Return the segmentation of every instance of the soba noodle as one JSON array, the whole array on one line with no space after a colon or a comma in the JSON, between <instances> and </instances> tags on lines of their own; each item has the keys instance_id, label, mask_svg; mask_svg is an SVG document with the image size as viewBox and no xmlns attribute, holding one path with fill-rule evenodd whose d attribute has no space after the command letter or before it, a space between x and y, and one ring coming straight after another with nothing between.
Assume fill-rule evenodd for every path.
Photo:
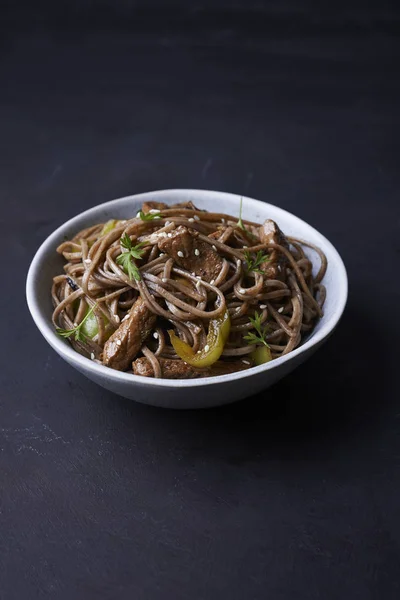
<instances>
[{"instance_id":1,"label":"soba noodle","mask_svg":"<svg viewBox=\"0 0 400 600\"><path fill-rule=\"evenodd\" d=\"M145 207L136 217L126 220L96 224L77 233L72 240L63 242L57 250L65 259L64 272L53 279L52 293L54 307L53 322L59 333L68 338L75 350L85 356L112 366L105 358L108 343L128 348L128 366L121 370L132 371L132 361L144 366L146 376L194 377L207 376L248 368L257 363L254 352L257 347L268 348L269 359L275 359L292 351L312 329L322 314L325 292L322 282L327 266L326 258L321 250L309 242L284 236L277 227L278 234L266 238L261 225L250 221L242 221L230 215L199 210L190 203L169 207L153 208ZM206 356L210 324L220 322L227 313L230 319L229 337L224 341L217 361L189 365L179 356L167 330L173 330L178 339L190 346L193 355ZM140 343L134 356L130 356L129 340L117 339L139 298L144 302L144 312L150 316L148 329L141 331ZM183 266L179 258L184 252L163 251L162 244L179 238L179 232L189 233L203 249L204 265L196 247L194 260L201 271ZM133 248L137 246L140 258L130 257L136 276L125 268L119 257L128 249L120 244L126 237ZM210 257L218 261L218 272L212 280L203 275ZM310 250L318 256L320 265L317 273L313 275L313 265L305 249ZM90 314L92 323L83 334L83 322Z\"/></svg>"}]
</instances>

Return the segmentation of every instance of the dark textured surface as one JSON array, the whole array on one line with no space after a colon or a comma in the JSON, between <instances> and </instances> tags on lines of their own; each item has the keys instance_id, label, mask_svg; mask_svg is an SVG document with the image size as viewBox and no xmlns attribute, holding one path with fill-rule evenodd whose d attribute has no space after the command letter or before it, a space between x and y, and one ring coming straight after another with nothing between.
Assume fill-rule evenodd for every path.
<instances>
[{"instance_id":1,"label":"dark textured surface","mask_svg":"<svg viewBox=\"0 0 400 600\"><path fill-rule=\"evenodd\" d=\"M399 267L399 13L385 3L361 10L352 1L325 12L312 3L280 2L266 10L253 1L224 10L224 2L176 3L172 9L154 0L135 12L125 0L112 9L105 3L54 3L40 13L33 2L22 13L10 2L0 42L0 187L3 251L0 256L2 332L0 386L0 600L47 598L74 599L294 600L313 599L392 600L400 598L400 418L398 368L398 339ZM25 305L24 283L29 261L42 240L64 220L97 203L131 193L166 187L202 187L243 193L275 203L299 215L326 234L342 253L350 275L350 305L336 334L314 358L261 397L219 410L193 413L166 412L135 405L97 387L64 364L46 344L31 321Z\"/></svg>"}]
</instances>

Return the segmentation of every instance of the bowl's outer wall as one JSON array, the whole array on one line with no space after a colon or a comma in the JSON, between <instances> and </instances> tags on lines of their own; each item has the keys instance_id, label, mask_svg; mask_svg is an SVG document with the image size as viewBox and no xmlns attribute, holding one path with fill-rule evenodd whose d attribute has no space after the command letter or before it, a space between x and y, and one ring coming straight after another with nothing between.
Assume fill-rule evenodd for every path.
<instances>
[{"instance_id":1,"label":"bowl's outer wall","mask_svg":"<svg viewBox=\"0 0 400 600\"><path fill-rule=\"evenodd\" d=\"M95 375L83 366L71 365L92 381L104 388L126 398L142 403L165 408L184 409L192 409L207 408L231 403L261 392L277 382L307 359L320 345L313 347L306 352L297 356L294 361L279 365L274 369L266 373L259 373L250 379L235 381L223 381L207 388L150 388L140 382L133 387L128 384L117 382L106 377ZM266 403L269 398L265 397Z\"/></svg>"},{"instance_id":2,"label":"bowl's outer wall","mask_svg":"<svg viewBox=\"0 0 400 600\"><path fill-rule=\"evenodd\" d=\"M70 238L78 231L97 222L101 222L113 218L131 218L145 200L150 199L172 203L191 199L200 208L234 215L238 213L240 197L230 194L197 190L164 190L124 198L101 205L83 213L65 224L44 242L34 259L28 277L27 287L28 303L37 325L48 342L65 360L90 379L105 388L125 397L148 404L174 408L195 408L215 406L228 403L262 391L280 379L309 357L332 331L343 310L347 295L347 279L343 264L338 254L325 238L310 226L294 216L274 206L247 198L243 199L243 218L260 222L267 218L275 219L286 234L305 239L322 247L327 254L329 266L324 281L327 288L327 298L324 310L324 316L318 323L313 333L311 340L321 328L327 329L325 335L313 345L282 363L278 360L270 370L255 373L250 377L229 381L229 375L219 379L213 385L175 388L172 381L170 386L159 387L151 385L151 381L131 376L128 381L116 381L111 370L105 370L101 373L93 371L92 362L79 356L79 361L65 354L64 348L69 347L69 343L56 337L51 325L52 308L50 290L53 276L62 272L63 260L56 252L56 248L66 237ZM333 327L326 327L333 320Z\"/></svg>"}]
</instances>

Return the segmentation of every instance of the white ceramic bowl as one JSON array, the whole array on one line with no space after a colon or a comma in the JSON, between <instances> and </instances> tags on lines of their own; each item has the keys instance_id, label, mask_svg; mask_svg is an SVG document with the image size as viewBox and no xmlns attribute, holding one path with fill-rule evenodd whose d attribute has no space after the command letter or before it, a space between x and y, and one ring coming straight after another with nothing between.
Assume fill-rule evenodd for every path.
<instances>
[{"instance_id":1,"label":"white ceramic bowl","mask_svg":"<svg viewBox=\"0 0 400 600\"><path fill-rule=\"evenodd\" d=\"M108 390L127 398L147 404L171 408L200 408L227 404L257 393L275 383L305 360L325 341L335 328L344 310L347 298L347 275L342 259L331 243L315 229L297 217L275 206L249 198L243 197L243 214L245 218L261 223L268 217L276 221L285 233L310 241L322 248L328 259L328 269L324 279L327 295L323 316L308 339L291 353L264 365L233 374L194 380L170 380L146 378L110 369L83 357L73 350L68 341L57 336L51 322L52 307L50 292L53 276L62 272L63 260L56 252L56 248L66 236L71 237L78 231L93 224L113 218L121 219L133 217L145 199L171 203L192 200L199 208L238 215L240 196L214 191L177 189L145 193L114 200L94 207L69 220L47 238L36 253L29 269L26 288L27 300L31 314L39 330L53 349L71 365L90 379ZM315 264L319 259L314 256Z\"/></svg>"}]
</instances>

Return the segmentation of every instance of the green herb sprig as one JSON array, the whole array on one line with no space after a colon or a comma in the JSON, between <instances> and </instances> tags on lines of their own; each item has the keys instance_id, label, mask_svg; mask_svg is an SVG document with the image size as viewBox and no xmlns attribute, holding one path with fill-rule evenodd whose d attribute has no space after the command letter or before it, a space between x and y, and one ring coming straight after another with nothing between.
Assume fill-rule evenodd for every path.
<instances>
[{"instance_id":1,"label":"green herb sprig","mask_svg":"<svg viewBox=\"0 0 400 600\"><path fill-rule=\"evenodd\" d=\"M68 337L74 336L76 341L85 342L86 336L82 331L82 327L85 322L94 311L97 306L97 302L95 305L91 307L85 316L82 320L75 328L69 329L56 328L56 333L61 336L65 338L70 338Z\"/></svg>"},{"instance_id":2,"label":"green herb sprig","mask_svg":"<svg viewBox=\"0 0 400 600\"><path fill-rule=\"evenodd\" d=\"M147 244L139 243L137 245L133 245L129 236L125 233L121 238L120 243L121 247L125 249L125 251L117 257L116 261L118 265L120 265L131 280L135 278L136 282L141 280L141 275L139 270L133 259L141 259L144 252L143 247Z\"/></svg>"},{"instance_id":3,"label":"green herb sprig","mask_svg":"<svg viewBox=\"0 0 400 600\"><path fill-rule=\"evenodd\" d=\"M250 321L252 325L256 332L251 331L243 338L250 344L262 344L269 348L269 346L266 340L267 331L267 327L262 325L262 314L255 311L254 318L250 317Z\"/></svg>"},{"instance_id":4,"label":"green herb sprig","mask_svg":"<svg viewBox=\"0 0 400 600\"><path fill-rule=\"evenodd\" d=\"M238 223L237 222L238 227L242 229L242 230L246 230L246 229L243 222L242 217L243 199L243 197L240 198L239 212L239 216Z\"/></svg>"},{"instance_id":5,"label":"green herb sprig","mask_svg":"<svg viewBox=\"0 0 400 600\"><path fill-rule=\"evenodd\" d=\"M263 272L260 267L263 263L269 261L270 259L269 255L264 253L262 250L259 250L255 256L255 257L252 256L250 251L245 251L244 254L248 272L254 272L258 273L263 274Z\"/></svg>"},{"instance_id":6,"label":"green herb sprig","mask_svg":"<svg viewBox=\"0 0 400 600\"><path fill-rule=\"evenodd\" d=\"M237 225L240 228L246 233L248 237L254 240L256 239L256 236L250 231L246 228L243 222L242 215L243 201L243 197L240 198L239 212L239 216L238 220Z\"/></svg>"},{"instance_id":7,"label":"green herb sprig","mask_svg":"<svg viewBox=\"0 0 400 600\"><path fill-rule=\"evenodd\" d=\"M156 213L150 213L152 212L144 213L141 209L137 214L137 218L139 218L143 221L150 221L159 219L163 218L160 212Z\"/></svg>"}]
</instances>

